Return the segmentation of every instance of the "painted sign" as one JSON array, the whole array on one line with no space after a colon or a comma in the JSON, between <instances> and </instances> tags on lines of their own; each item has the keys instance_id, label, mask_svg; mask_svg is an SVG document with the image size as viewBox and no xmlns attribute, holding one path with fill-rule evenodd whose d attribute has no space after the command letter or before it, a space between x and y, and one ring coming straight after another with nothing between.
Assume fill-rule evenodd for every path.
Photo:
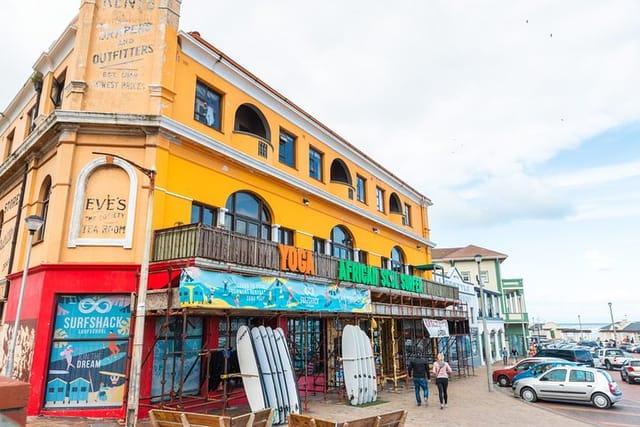
<instances>
[{"instance_id":1,"label":"painted sign","mask_svg":"<svg viewBox=\"0 0 640 427\"><path fill-rule=\"evenodd\" d=\"M393 271L351 261L342 259L339 261L338 280L374 286L385 287L395 289L399 289L412 292L420 293L424 292L424 287L422 278Z\"/></svg>"},{"instance_id":2,"label":"painted sign","mask_svg":"<svg viewBox=\"0 0 640 427\"><path fill-rule=\"evenodd\" d=\"M278 245L280 257L280 269L305 274L315 274L313 252L291 246L290 246L280 244Z\"/></svg>"},{"instance_id":3,"label":"painted sign","mask_svg":"<svg viewBox=\"0 0 640 427\"><path fill-rule=\"evenodd\" d=\"M423 319L423 323L428 332L431 338L448 337L449 333L448 322L445 320L427 319Z\"/></svg>"},{"instance_id":4,"label":"painted sign","mask_svg":"<svg viewBox=\"0 0 640 427\"><path fill-rule=\"evenodd\" d=\"M95 238L104 239L123 238L127 230L128 198L129 194L129 178L124 170L118 167L105 166L94 170L87 182L83 203L83 208L79 233L79 238Z\"/></svg>"},{"instance_id":5,"label":"painted sign","mask_svg":"<svg viewBox=\"0 0 640 427\"><path fill-rule=\"evenodd\" d=\"M90 58L91 63L99 70L97 77L91 84L92 88L99 90L139 92L147 88L146 82L147 67L145 63L155 52L154 37L157 27L154 21L155 2L151 0L139 1L133 0L115 1L111 0L98 3L99 10L96 41L95 46Z\"/></svg>"},{"instance_id":6,"label":"painted sign","mask_svg":"<svg viewBox=\"0 0 640 427\"><path fill-rule=\"evenodd\" d=\"M263 277L247 276L202 270L194 266L182 270L180 281L180 303L182 307L204 307L294 311L335 312L354 312L367 313L371 312L371 297L369 289L344 288L337 285L324 285L276 277Z\"/></svg>"},{"instance_id":7,"label":"painted sign","mask_svg":"<svg viewBox=\"0 0 640 427\"><path fill-rule=\"evenodd\" d=\"M45 393L45 408L59 408L90 409L98 407L120 407L123 401L130 322L130 297L126 295L63 295L58 299Z\"/></svg>"},{"instance_id":8,"label":"painted sign","mask_svg":"<svg viewBox=\"0 0 640 427\"><path fill-rule=\"evenodd\" d=\"M4 277L9 272L9 260L11 259L12 243L15 232L15 223L20 201L20 187L17 187L12 190L0 198L0 277Z\"/></svg>"}]
</instances>

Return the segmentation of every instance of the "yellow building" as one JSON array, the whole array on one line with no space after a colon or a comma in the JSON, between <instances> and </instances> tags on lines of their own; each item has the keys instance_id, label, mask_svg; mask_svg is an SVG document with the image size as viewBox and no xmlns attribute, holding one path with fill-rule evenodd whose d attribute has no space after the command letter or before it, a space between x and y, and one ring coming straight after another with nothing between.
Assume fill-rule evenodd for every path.
<instances>
[{"instance_id":1,"label":"yellow building","mask_svg":"<svg viewBox=\"0 0 640 427\"><path fill-rule=\"evenodd\" d=\"M138 305L140 317L146 312L140 401L150 404L169 399L205 399L221 406L243 394L228 377L239 325L283 327L302 391L340 392L342 386L339 338L345 323L359 324L368 334L376 353L379 387L391 380L395 386L406 372L406 360L414 352L454 351L453 339L437 340L422 327L422 319L444 320L452 336L468 334L467 315L456 288L431 282L428 211L431 201L195 33L179 32L180 0L114 2L82 1L78 17L35 63L34 73L4 111L0 124L0 282L2 313L1 345L15 356L10 374L33 384L28 414L55 413L123 417L134 328L136 290L149 288L147 298ZM30 240L22 220L33 214L45 221ZM16 350L10 342L19 319ZM454 356L462 370L464 356L459 349ZM5 371L9 354L1 354L0 367ZM169 371L166 360L181 368Z\"/></svg>"}]
</instances>

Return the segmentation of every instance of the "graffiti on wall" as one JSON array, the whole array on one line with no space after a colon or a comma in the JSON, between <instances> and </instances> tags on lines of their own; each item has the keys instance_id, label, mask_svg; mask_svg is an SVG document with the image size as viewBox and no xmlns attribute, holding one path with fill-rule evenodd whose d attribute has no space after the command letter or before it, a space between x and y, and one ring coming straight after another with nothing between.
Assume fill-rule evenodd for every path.
<instances>
[{"instance_id":1,"label":"graffiti on wall","mask_svg":"<svg viewBox=\"0 0 640 427\"><path fill-rule=\"evenodd\" d=\"M14 356L13 371L12 378L25 382L29 382L34 352L35 336L36 320L30 319L24 319L20 321L19 331L16 340L16 344ZM0 356L0 372L4 373L8 355L10 342L13 332L14 323L6 323L0 326Z\"/></svg>"}]
</instances>

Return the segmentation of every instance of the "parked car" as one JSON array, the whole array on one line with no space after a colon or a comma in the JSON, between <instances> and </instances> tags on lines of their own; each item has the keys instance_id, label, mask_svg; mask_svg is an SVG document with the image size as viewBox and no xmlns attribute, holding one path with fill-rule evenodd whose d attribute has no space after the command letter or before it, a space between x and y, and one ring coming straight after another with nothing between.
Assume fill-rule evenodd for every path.
<instances>
[{"instance_id":1,"label":"parked car","mask_svg":"<svg viewBox=\"0 0 640 427\"><path fill-rule=\"evenodd\" d=\"M608 370L615 368L619 368L630 358L626 357L625 353L621 350L617 348L606 348L598 350L598 356L600 364Z\"/></svg>"},{"instance_id":2,"label":"parked car","mask_svg":"<svg viewBox=\"0 0 640 427\"><path fill-rule=\"evenodd\" d=\"M608 373L603 370L582 366L574 367L559 367L553 368L536 378L532 377L520 380L513 390L515 396L530 402L534 402L538 400L548 400L568 402L589 402L597 408L607 409L622 399L622 393L618 385Z\"/></svg>"},{"instance_id":3,"label":"parked car","mask_svg":"<svg viewBox=\"0 0 640 427\"><path fill-rule=\"evenodd\" d=\"M601 346L601 344L595 341L581 341L577 343L579 344L577 345L581 346L595 348L600 348Z\"/></svg>"},{"instance_id":4,"label":"parked car","mask_svg":"<svg viewBox=\"0 0 640 427\"><path fill-rule=\"evenodd\" d=\"M497 369L493 371L492 376L494 382L503 387L509 386L511 384L511 380L518 374L527 370L536 364L548 360L555 360L548 358L540 357L524 358L514 365L501 369Z\"/></svg>"},{"instance_id":5,"label":"parked car","mask_svg":"<svg viewBox=\"0 0 640 427\"><path fill-rule=\"evenodd\" d=\"M635 353L640 353L640 345L637 344L633 346L630 350L630 352Z\"/></svg>"},{"instance_id":6,"label":"parked car","mask_svg":"<svg viewBox=\"0 0 640 427\"><path fill-rule=\"evenodd\" d=\"M640 359L629 359L623 363L620 372L621 380L630 383L640 383Z\"/></svg>"},{"instance_id":7,"label":"parked car","mask_svg":"<svg viewBox=\"0 0 640 427\"><path fill-rule=\"evenodd\" d=\"M548 348L540 350L536 353L535 357L548 357L559 358L570 361L583 364L587 366L594 367L594 363L592 355L589 349L585 348L572 348L554 349Z\"/></svg>"},{"instance_id":8,"label":"parked car","mask_svg":"<svg viewBox=\"0 0 640 427\"><path fill-rule=\"evenodd\" d=\"M513 389L518 381L525 378L536 377L541 375L548 370L555 367L562 366L580 366L579 364L565 360L548 360L536 364L532 366L527 370L520 373L511 379L512 387Z\"/></svg>"}]
</instances>

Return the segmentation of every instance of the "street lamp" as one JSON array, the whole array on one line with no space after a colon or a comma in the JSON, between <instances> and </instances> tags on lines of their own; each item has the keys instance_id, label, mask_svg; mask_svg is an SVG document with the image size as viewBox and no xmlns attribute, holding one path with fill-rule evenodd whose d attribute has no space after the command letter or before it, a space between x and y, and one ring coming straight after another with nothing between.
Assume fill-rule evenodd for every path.
<instances>
[{"instance_id":1,"label":"street lamp","mask_svg":"<svg viewBox=\"0 0 640 427\"><path fill-rule=\"evenodd\" d=\"M42 227L44 220L39 216L35 215L31 215L25 218L26 226L29 232L29 234L25 257L23 272L18 299L16 314L12 336L8 351L7 363L5 369L5 376L11 378L12 377L17 337L19 331L21 312L28 270L34 233Z\"/></svg>"},{"instance_id":2,"label":"street lamp","mask_svg":"<svg viewBox=\"0 0 640 427\"><path fill-rule=\"evenodd\" d=\"M487 370L488 389L491 393L493 389L492 370L490 348L488 332L486 320L486 314L484 298L484 284L482 283L480 269L480 264L482 260L482 256L480 254L476 254L474 257L477 267L478 272L477 279L480 290L480 302L482 313L482 320L484 340L485 354L485 359Z\"/></svg>"},{"instance_id":3,"label":"street lamp","mask_svg":"<svg viewBox=\"0 0 640 427\"><path fill-rule=\"evenodd\" d=\"M615 324L613 315L612 310L612 302L608 302L609 309L611 318L613 332L614 342L614 346L618 347L617 346L617 337Z\"/></svg>"},{"instance_id":4,"label":"street lamp","mask_svg":"<svg viewBox=\"0 0 640 427\"><path fill-rule=\"evenodd\" d=\"M582 331L581 317L582 316L578 315L579 324L580 332L580 341L582 341L583 340Z\"/></svg>"},{"instance_id":5,"label":"street lamp","mask_svg":"<svg viewBox=\"0 0 640 427\"><path fill-rule=\"evenodd\" d=\"M129 386L126 419L126 427L135 427L137 423L139 404L143 341L146 310L145 306L148 282L148 275L150 255L150 247L152 228L154 198L155 180L156 170L145 168L125 158L111 153L93 152L95 154L117 158L133 166L149 178L149 188L147 206L147 215L143 256L141 263L141 269L138 287L135 323L129 380Z\"/></svg>"}]
</instances>

